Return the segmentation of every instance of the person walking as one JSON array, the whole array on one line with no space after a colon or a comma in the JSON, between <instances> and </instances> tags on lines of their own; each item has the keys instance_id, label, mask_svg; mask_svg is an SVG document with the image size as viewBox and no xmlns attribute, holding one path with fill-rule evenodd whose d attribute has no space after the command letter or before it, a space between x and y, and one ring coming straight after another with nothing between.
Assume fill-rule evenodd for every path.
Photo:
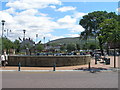
<instances>
[{"instance_id":1,"label":"person walking","mask_svg":"<svg viewBox=\"0 0 120 90\"><path fill-rule=\"evenodd\" d=\"M6 59L3 64L4 68L5 68L5 67L8 63Z\"/></svg>"},{"instance_id":2,"label":"person walking","mask_svg":"<svg viewBox=\"0 0 120 90\"><path fill-rule=\"evenodd\" d=\"M1 65L4 66L4 69L7 64L8 64L7 59L8 61L8 56L5 52L4 55L1 55Z\"/></svg>"}]
</instances>

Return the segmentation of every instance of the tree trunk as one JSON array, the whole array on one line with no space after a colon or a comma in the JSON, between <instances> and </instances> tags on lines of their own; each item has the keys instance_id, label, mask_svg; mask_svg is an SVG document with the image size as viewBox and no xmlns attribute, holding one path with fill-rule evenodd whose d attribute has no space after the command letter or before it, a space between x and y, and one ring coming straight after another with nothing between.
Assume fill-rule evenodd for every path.
<instances>
[{"instance_id":1,"label":"tree trunk","mask_svg":"<svg viewBox=\"0 0 120 90\"><path fill-rule=\"evenodd\" d=\"M107 55L109 55L109 46L107 41L107 48L106 46Z\"/></svg>"},{"instance_id":2,"label":"tree trunk","mask_svg":"<svg viewBox=\"0 0 120 90\"><path fill-rule=\"evenodd\" d=\"M102 57L104 55L103 48L103 44L101 39L99 39L99 44L101 53Z\"/></svg>"}]
</instances>

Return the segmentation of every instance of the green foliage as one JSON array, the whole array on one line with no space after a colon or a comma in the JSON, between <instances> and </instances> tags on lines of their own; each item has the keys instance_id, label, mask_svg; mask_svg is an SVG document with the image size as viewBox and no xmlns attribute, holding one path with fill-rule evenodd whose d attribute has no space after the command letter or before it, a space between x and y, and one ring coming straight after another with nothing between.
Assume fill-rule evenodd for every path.
<instances>
[{"instance_id":1,"label":"green foliage","mask_svg":"<svg viewBox=\"0 0 120 90\"><path fill-rule=\"evenodd\" d=\"M76 49L79 50L80 50L80 44L77 43L76 45Z\"/></svg>"},{"instance_id":2,"label":"green foliage","mask_svg":"<svg viewBox=\"0 0 120 90\"><path fill-rule=\"evenodd\" d=\"M10 49L14 49L14 45L13 42L6 38L2 38L1 40L0 38L1 48L1 49L4 48L2 49L7 51L8 54ZM2 48L2 46L3 46L3 47Z\"/></svg>"},{"instance_id":3,"label":"green foliage","mask_svg":"<svg viewBox=\"0 0 120 90\"><path fill-rule=\"evenodd\" d=\"M15 40L14 43L14 48L18 54L19 50L20 52L20 44L19 40Z\"/></svg>"},{"instance_id":4,"label":"green foliage","mask_svg":"<svg viewBox=\"0 0 120 90\"><path fill-rule=\"evenodd\" d=\"M84 44L83 45L82 49L85 50L89 49L90 50L94 50L95 48L99 48L98 44L97 44L94 42L88 42Z\"/></svg>"},{"instance_id":5,"label":"green foliage","mask_svg":"<svg viewBox=\"0 0 120 90\"><path fill-rule=\"evenodd\" d=\"M97 48L99 48L99 47L98 43L88 43L88 49L93 50Z\"/></svg>"},{"instance_id":6,"label":"green foliage","mask_svg":"<svg viewBox=\"0 0 120 90\"><path fill-rule=\"evenodd\" d=\"M111 42L114 37L115 36L119 37L120 33L119 35L114 35L116 34L114 33L118 34L116 32L116 27L118 26L118 22L116 21L119 21L120 17L118 19L118 16L113 12L107 13L109 12L103 11L94 11L96 12L88 13L88 15L83 16L83 20L82 18L79 23L79 24L86 30L82 32L80 37L83 39L83 38L88 39L89 36L96 36L98 38L99 42L99 46L101 50L101 51L103 55L103 44L107 42L105 41L111 40Z\"/></svg>"},{"instance_id":7,"label":"green foliage","mask_svg":"<svg viewBox=\"0 0 120 90\"><path fill-rule=\"evenodd\" d=\"M68 44L66 48L68 52L70 52L76 50L76 45L74 44Z\"/></svg>"},{"instance_id":8,"label":"green foliage","mask_svg":"<svg viewBox=\"0 0 120 90\"><path fill-rule=\"evenodd\" d=\"M62 51L66 50L66 47L65 46L61 46L60 49Z\"/></svg>"},{"instance_id":9,"label":"green foliage","mask_svg":"<svg viewBox=\"0 0 120 90\"><path fill-rule=\"evenodd\" d=\"M113 12L108 13L105 11L94 11L96 12L88 13L88 15L83 16L83 20L82 18L79 23L85 30L86 31L84 31L80 34L87 38L88 36L95 35L99 35L98 31L99 33L99 24L101 23L106 19L113 19L111 18L117 19L117 15ZM96 32L98 34L93 34Z\"/></svg>"},{"instance_id":10,"label":"green foliage","mask_svg":"<svg viewBox=\"0 0 120 90\"><path fill-rule=\"evenodd\" d=\"M119 39L120 35L120 29L116 26L118 26L118 21L115 19L105 19L102 23L101 22L99 26L100 28L100 32L101 36L97 37L103 39L104 42L114 42L119 41L120 37Z\"/></svg>"},{"instance_id":11,"label":"green foliage","mask_svg":"<svg viewBox=\"0 0 120 90\"><path fill-rule=\"evenodd\" d=\"M3 49L8 49L6 50L11 49L15 48L14 47L14 46L13 42L6 38L3 38Z\"/></svg>"},{"instance_id":12,"label":"green foliage","mask_svg":"<svg viewBox=\"0 0 120 90\"><path fill-rule=\"evenodd\" d=\"M39 45L36 45L36 48L38 52L41 52L44 48L45 47L41 44L37 44Z\"/></svg>"}]
</instances>

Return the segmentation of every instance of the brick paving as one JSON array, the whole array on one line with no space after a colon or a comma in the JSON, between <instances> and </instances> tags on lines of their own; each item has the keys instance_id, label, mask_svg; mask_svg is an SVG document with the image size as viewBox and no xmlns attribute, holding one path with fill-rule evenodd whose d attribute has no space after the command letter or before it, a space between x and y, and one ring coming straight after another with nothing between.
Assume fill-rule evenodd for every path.
<instances>
[{"instance_id":1,"label":"brick paving","mask_svg":"<svg viewBox=\"0 0 120 90\"><path fill-rule=\"evenodd\" d=\"M101 64L99 60L98 62L95 66L95 62L94 58L91 58L91 67L98 68L102 68L109 69L114 67L114 57L112 56L107 56L107 58L110 58L110 65L106 65L102 63ZM56 67L56 70L75 70L83 68L84 70L84 68L88 68L88 65L79 65L77 66L68 66L60 67ZM53 67L21 67L21 70L53 70ZM6 68L2 67L0 69L5 70L18 70L18 67L16 66L8 66L4 67ZM119 67L120 66L120 62L118 61L120 61L120 57L118 55L116 58L116 67Z\"/></svg>"}]
</instances>

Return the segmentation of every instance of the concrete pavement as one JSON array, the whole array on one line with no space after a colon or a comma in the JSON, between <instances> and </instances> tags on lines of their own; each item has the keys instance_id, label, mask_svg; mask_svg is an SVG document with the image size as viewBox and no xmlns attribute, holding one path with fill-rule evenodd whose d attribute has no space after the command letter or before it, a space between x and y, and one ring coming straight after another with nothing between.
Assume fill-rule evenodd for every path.
<instances>
[{"instance_id":1,"label":"concrete pavement","mask_svg":"<svg viewBox=\"0 0 120 90\"><path fill-rule=\"evenodd\" d=\"M3 72L2 75L2 88L118 88L118 73L116 72L107 72L97 73L81 72Z\"/></svg>"}]
</instances>

